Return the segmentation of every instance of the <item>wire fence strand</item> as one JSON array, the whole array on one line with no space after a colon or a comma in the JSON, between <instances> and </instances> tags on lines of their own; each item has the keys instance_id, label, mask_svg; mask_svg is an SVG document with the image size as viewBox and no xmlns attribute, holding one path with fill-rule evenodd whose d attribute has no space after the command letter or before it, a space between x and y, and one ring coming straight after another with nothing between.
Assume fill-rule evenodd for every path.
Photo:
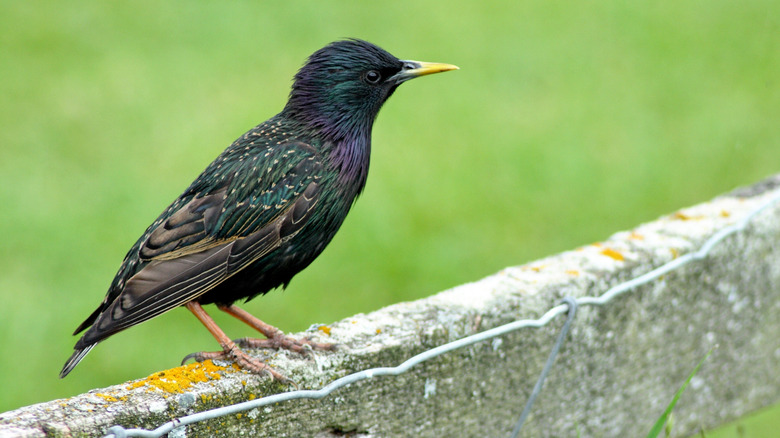
<instances>
[{"instance_id":1,"label":"wire fence strand","mask_svg":"<svg viewBox=\"0 0 780 438\"><path fill-rule=\"evenodd\" d=\"M300 399L321 399L340 389L353 383L378 377L400 375L417 365L444 354L524 328L537 328L544 327L557 316L569 312L569 316L560 333L543 371L512 433L513 437L517 437L543 384L573 319L577 306L603 306L619 296L694 261L706 258L714 246L729 236L745 229L755 216L770 207L780 202L780 191L749 213L739 221L718 231L705 241L698 250L684 255L646 273L611 288L598 297L567 298L564 303L551 308L541 318L519 320L435 347L414 356L397 366L373 368L354 373L338 379L318 390L297 390L273 395L197 413L172 420L153 430L141 429L126 429L119 425L108 428L106 438L144 437L156 438L188 425L269 405Z\"/></svg>"},{"instance_id":2,"label":"wire fence strand","mask_svg":"<svg viewBox=\"0 0 780 438\"><path fill-rule=\"evenodd\" d=\"M531 394L528 399L519 419L511 435L511 438L518 438L523 425L530 412L537 397L541 391L544 383L551 369L555 359L564 341L576 314L578 308L578 304L576 299L572 297L566 297L563 301L568 307L568 317L563 326L540 375L535 385Z\"/></svg>"}]
</instances>

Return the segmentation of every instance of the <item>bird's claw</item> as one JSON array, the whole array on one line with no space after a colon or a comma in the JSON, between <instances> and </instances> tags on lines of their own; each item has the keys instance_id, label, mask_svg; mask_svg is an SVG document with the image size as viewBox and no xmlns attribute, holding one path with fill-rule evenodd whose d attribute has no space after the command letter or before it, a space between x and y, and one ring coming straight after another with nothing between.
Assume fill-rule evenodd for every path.
<instances>
[{"instance_id":1,"label":"bird's claw","mask_svg":"<svg viewBox=\"0 0 780 438\"><path fill-rule=\"evenodd\" d=\"M308 338L304 339L298 339L286 336L280 332L280 333L272 337L265 339L252 338L246 337L233 340L236 344L242 348L261 349L261 348L284 349L305 355L310 355L312 351L316 350L325 351L333 351L337 348L335 344L325 343L317 343Z\"/></svg>"},{"instance_id":2,"label":"bird's claw","mask_svg":"<svg viewBox=\"0 0 780 438\"><path fill-rule=\"evenodd\" d=\"M240 349L238 345L234 344L231 346L226 346L225 350L221 351L207 352L199 352L188 354L182 361L182 366L191 359L200 362L207 360L233 360L239 367L252 373L266 375L281 383L293 386L296 390L299 388L298 384L272 368L267 364L258 359L252 357Z\"/></svg>"},{"instance_id":3,"label":"bird's claw","mask_svg":"<svg viewBox=\"0 0 780 438\"><path fill-rule=\"evenodd\" d=\"M202 362L206 360L225 360L229 359L228 355L223 351L216 351L214 352L197 352L186 355L183 359L181 363L182 367L188 360L192 359L196 362Z\"/></svg>"},{"instance_id":4,"label":"bird's claw","mask_svg":"<svg viewBox=\"0 0 780 438\"><path fill-rule=\"evenodd\" d=\"M270 375L272 379L284 384L291 384L297 388L297 384L265 363L257 359L250 356L234 344L234 346L224 353L230 356L239 367L248 371L258 374L266 374Z\"/></svg>"}]
</instances>

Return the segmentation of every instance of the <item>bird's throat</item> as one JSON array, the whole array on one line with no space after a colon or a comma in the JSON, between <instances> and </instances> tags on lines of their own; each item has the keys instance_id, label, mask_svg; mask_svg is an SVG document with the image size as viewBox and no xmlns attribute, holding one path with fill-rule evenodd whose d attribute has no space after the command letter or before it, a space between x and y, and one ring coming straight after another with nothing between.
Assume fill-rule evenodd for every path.
<instances>
[{"instance_id":1,"label":"bird's throat","mask_svg":"<svg viewBox=\"0 0 780 438\"><path fill-rule=\"evenodd\" d=\"M366 183L370 160L370 152L371 144L370 135L365 135L352 138L344 138L339 141L334 142L329 154L329 162L338 172L338 181L341 186L350 188L350 196L356 196L361 193Z\"/></svg>"},{"instance_id":2,"label":"bird's throat","mask_svg":"<svg viewBox=\"0 0 780 438\"><path fill-rule=\"evenodd\" d=\"M360 111L356 112L344 111L334 111L332 107L320 105L313 101L306 106L304 96L301 92L293 92L281 116L289 120L294 120L305 127L309 133L323 142L323 151L331 168L338 172L338 181L341 186L347 188L356 196L361 193L365 185L370 161L371 133L374 120L376 116L375 112Z\"/></svg>"}]
</instances>

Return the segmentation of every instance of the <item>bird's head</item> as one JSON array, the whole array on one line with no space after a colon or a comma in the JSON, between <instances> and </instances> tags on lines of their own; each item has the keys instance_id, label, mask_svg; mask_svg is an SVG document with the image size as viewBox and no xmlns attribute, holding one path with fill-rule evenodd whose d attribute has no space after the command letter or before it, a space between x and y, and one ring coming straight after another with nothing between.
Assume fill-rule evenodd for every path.
<instances>
[{"instance_id":1,"label":"bird's head","mask_svg":"<svg viewBox=\"0 0 780 438\"><path fill-rule=\"evenodd\" d=\"M306 124L326 134L330 134L334 140L359 133L369 134L374 120L383 104L401 83L416 77L456 69L455 65L400 60L383 49L366 41L351 39L334 42L312 54L306 63L295 76L289 99L284 111L286 115Z\"/></svg>"}]
</instances>

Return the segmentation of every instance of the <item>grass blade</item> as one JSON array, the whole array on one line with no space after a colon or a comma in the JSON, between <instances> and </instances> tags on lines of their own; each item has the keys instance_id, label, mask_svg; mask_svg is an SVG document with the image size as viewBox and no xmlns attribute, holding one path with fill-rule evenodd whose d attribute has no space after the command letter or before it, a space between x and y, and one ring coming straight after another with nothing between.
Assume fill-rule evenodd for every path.
<instances>
[{"instance_id":1,"label":"grass blade","mask_svg":"<svg viewBox=\"0 0 780 438\"><path fill-rule=\"evenodd\" d=\"M704 362L712 353L714 349L713 347L696 366L690 375L677 392L672 400L667 407L663 414L654 425L648 434L646 438L654 438L658 437L664 426L671 414L677 402L689 383L696 374Z\"/></svg>"}]
</instances>

